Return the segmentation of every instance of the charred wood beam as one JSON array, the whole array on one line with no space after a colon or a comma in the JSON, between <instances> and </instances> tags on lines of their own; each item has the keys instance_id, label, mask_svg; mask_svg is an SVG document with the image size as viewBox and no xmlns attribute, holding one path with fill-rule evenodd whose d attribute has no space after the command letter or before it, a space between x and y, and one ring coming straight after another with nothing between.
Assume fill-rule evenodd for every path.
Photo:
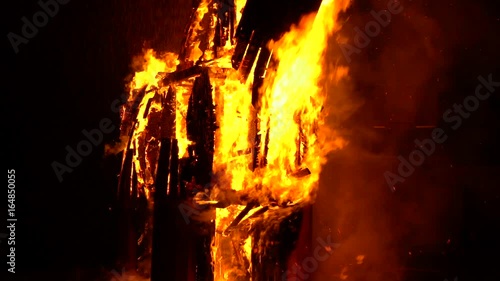
<instances>
[{"instance_id":1,"label":"charred wood beam","mask_svg":"<svg viewBox=\"0 0 500 281\"><path fill-rule=\"evenodd\" d=\"M239 69L245 81L250 73L252 67L254 62L258 56L259 50L261 47L261 43L256 43L252 32L248 42L239 41L235 48L234 54L231 59L232 67L235 69Z\"/></svg>"},{"instance_id":2,"label":"charred wood beam","mask_svg":"<svg viewBox=\"0 0 500 281\"><path fill-rule=\"evenodd\" d=\"M176 82L200 75L203 72L204 68L200 66L197 65L181 70L170 73L161 72L157 74L157 78L161 79L158 83L160 87L163 87L175 82Z\"/></svg>"},{"instance_id":3,"label":"charred wood beam","mask_svg":"<svg viewBox=\"0 0 500 281\"><path fill-rule=\"evenodd\" d=\"M201 223L198 227L202 229L202 233L195 238L195 245L196 257L195 255L196 264L195 281L213 281L214 278L213 273L213 267L211 255L211 248L212 238L215 232L213 223Z\"/></svg>"},{"instance_id":4,"label":"charred wood beam","mask_svg":"<svg viewBox=\"0 0 500 281\"><path fill-rule=\"evenodd\" d=\"M189 101L186 119L186 126L188 139L194 143L190 148L195 158L192 171L197 183L204 185L210 182L210 174L212 170L213 155L215 142L215 132L216 128L215 108L212 99L212 88L207 70L205 68L200 75L195 79L192 92Z\"/></svg>"},{"instance_id":5,"label":"charred wood beam","mask_svg":"<svg viewBox=\"0 0 500 281\"><path fill-rule=\"evenodd\" d=\"M174 280L175 276L175 261L172 255L167 254L175 252L175 237L172 237L173 232L169 231L168 225L175 223L171 211L168 207L169 202L167 192L169 185L170 162L173 139L162 139L159 158L157 168L154 196L153 231L151 281Z\"/></svg>"},{"instance_id":6,"label":"charred wood beam","mask_svg":"<svg viewBox=\"0 0 500 281\"><path fill-rule=\"evenodd\" d=\"M233 228L244 229L246 230L248 234L251 234L252 231L251 222L252 221L258 218L262 215L269 210L269 206L262 206L252 214L245 219L240 221L240 223L236 226Z\"/></svg>"},{"instance_id":7,"label":"charred wood beam","mask_svg":"<svg viewBox=\"0 0 500 281\"><path fill-rule=\"evenodd\" d=\"M125 110L121 121L120 130L122 133L122 135L129 135L132 130L133 132L134 123L137 118L139 107L146 93L147 85L141 88L133 90L132 93L135 96L132 101L126 104Z\"/></svg>"},{"instance_id":8,"label":"charred wood beam","mask_svg":"<svg viewBox=\"0 0 500 281\"><path fill-rule=\"evenodd\" d=\"M154 197L153 226L152 256L151 275L151 281L178 280L179 268L179 262L173 253L178 252L177 244L180 238L176 230L171 227L177 223L176 205L176 189L172 188L173 182L172 172L175 174L176 154L177 141L174 139L161 139L161 144L156 174Z\"/></svg>"},{"instance_id":9,"label":"charred wood beam","mask_svg":"<svg viewBox=\"0 0 500 281\"><path fill-rule=\"evenodd\" d=\"M296 178L300 178L305 177L311 174L311 171L307 168L302 168L297 171L293 173L292 174L291 176Z\"/></svg>"},{"instance_id":10,"label":"charred wood beam","mask_svg":"<svg viewBox=\"0 0 500 281\"><path fill-rule=\"evenodd\" d=\"M188 109L186 119L186 126L188 139L194 143L189 147L190 163L188 169L191 173L191 178L194 177L196 183L205 186L211 181L211 177L214 147L214 138L216 127L215 120L215 110L212 99L212 88L207 68L203 68L199 76L195 79L191 95L189 99ZM196 281L213 281L213 265L211 255L211 245L215 230L215 226L213 222L202 221L194 224L196 231L195 241Z\"/></svg>"},{"instance_id":11,"label":"charred wood beam","mask_svg":"<svg viewBox=\"0 0 500 281\"><path fill-rule=\"evenodd\" d=\"M226 229L223 233L225 235L229 235L229 234L242 220L252 209L258 206L258 204L253 202L246 205L246 206L237 216Z\"/></svg>"},{"instance_id":12,"label":"charred wood beam","mask_svg":"<svg viewBox=\"0 0 500 281\"><path fill-rule=\"evenodd\" d=\"M160 126L160 132L161 138L175 138L176 126L177 126L176 121L176 93L173 87L169 87L165 96L161 99L162 108L162 112Z\"/></svg>"},{"instance_id":13,"label":"charred wood beam","mask_svg":"<svg viewBox=\"0 0 500 281\"><path fill-rule=\"evenodd\" d=\"M119 255L119 261L129 270L134 270L136 267L136 246L137 236L134 228L133 215L134 204L133 199L133 194L131 189L134 183L134 175L132 158L133 154L133 150L125 150L124 163L120 176L118 188L118 198L117 213L119 217L119 227L118 227L120 239L118 243Z\"/></svg>"},{"instance_id":14,"label":"charred wood beam","mask_svg":"<svg viewBox=\"0 0 500 281\"><path fill-rule=\"evenodd\" d=\"M179 178L178 145L177 140L173 138L175 130L175 91L170 87L165 96L155 95L161 97L161 102L163 109L160 117L161 123L160 133L161 137L159 144L160 149L158 155L155 174L154 187L152 194L153 198L153 216L151 277L151 281L178 280L184 280L187 273L187 260L179 259L174 253L180 252L179 243L181 239L181 234L178 228L171 229L173 225L178 225L180 220L180 215L177 207L179 203Z\"/></svg>"},{"instance_id":15,"label":"charred wood beam","mask_svg":"<svg viewBox=\"0 0 500 281\"><path fill-rule=\"evenodd\" d=\"M174 199L178 200L180 196L180 192L179 171L179 159L178 157L179 153L179 149L177 144L177 140L173 139L174 144L171 148L170 169L169 182L169 186L167 191L167 195Z\"/></svg>"}]
</instances>

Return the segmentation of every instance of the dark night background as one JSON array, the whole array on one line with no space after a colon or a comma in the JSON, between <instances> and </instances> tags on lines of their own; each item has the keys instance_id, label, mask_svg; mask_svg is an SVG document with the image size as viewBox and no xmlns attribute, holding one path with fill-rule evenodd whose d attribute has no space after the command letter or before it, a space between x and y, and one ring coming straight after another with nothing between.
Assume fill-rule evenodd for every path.
<instances>
[{"instance_id":1,"label":"dark night background","mask_svg":"<svg viewBox=\"0 0 500 281\"><path fill-rule=\"evenodd\" d=\"M499 277L500 177L499 89L474 112L455 133L449 132L449 138L422 168L394 194L388 190L382 173L387 169L395 169L398 154L408 155L414 139L429 136L431 131L411 130L407 124L440 125L442 113L474 92L478 76L493 73L493 80L500 81L500 14L495 1L423 1L402 1L405 8L402 14L393 16L393 22L358 55L353 55L351 64L352 96L345 100L357 104L348 109L341 127L351 138L352 147L338 153L326 167L328 175L323 178L316 214L315 234L327 228L344 227L353 239L345 241L357 254L356 244L375 243L384 237L394 244L369 248L366 252L386 253L390 250L401 268L408 257L396 258L407 253L407 249L427 249L429 255L422 255L423 262L415 262L415 267L431 262L445 250L447 264L437 270L456 273L458 280L494 280ZM65 162L65 146L75 147L84 137L80 131L98 128L101 119L109 117L117 128L120 117L111 111L111 103L124 92L125 80L133 71L130 66L133 57L140 54L143 48L151 47L159 51L178 51L192 0L163 0L121 1L73 0L59 7L59 11L28 43L19 45L19 53L15 54L6 36L10 32L20 34L23 15L29 18L40 9L36 0L4 2L2 10L3 23L4 83L4 138L5 164L8 169L16 169L16 214L18 219L16 231L16 278L26 280L74 280L78 272L108 270L114 266L115 219L111 211L120 159L116 157L104 158L104 143L98 146L60 183L51 167L53 161ZM351 39L353 26L363 27L370 19L369 11L383 9L387 1L355 1L343 32ZM115 131L104 136L107 143L115 140L119 133ZM380 124L397 129L388 132L372 128ZM451 247L442 250L447 238L451 238ZM328 269L322 268L317 276L327 276ZM2 240L1 247L4 262L6 241ZM406 99L409 94L416 99L408 106ZM410 122L404 112L413 112ZM415 273L407 270L407 281ZM379 232L359 234L363 230ZM388 91L389 97L381 98ZM371 221L372 227L364 228Z\"/></svg>"}]
</instances>

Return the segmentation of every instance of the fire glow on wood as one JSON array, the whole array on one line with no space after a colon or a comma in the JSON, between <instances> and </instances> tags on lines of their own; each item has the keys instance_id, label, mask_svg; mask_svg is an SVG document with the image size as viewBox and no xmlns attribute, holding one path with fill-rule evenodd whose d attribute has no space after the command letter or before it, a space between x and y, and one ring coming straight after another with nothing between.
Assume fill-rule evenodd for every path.
<instances>
[{"instance_id":1,"label":"fire glow on wood","mask_svg":"<svg viewBox=\"0 0 500 281\"><path fill-rule=\"evenodd\" d=\"M345 141L324 125L326 92L321 85L325 79L341 80L348 73L346 68L338 67L334 73L323 73L324 56L327 40L339 27L335 21L339 13L347 8L349 1L343 0L310 1L309 6L301 4L301 14L286 13L286 18L277 17L270 27L262 23L269 19L255 15L263 1L201 1L193 10L182 50L178 53L157 54L154 50L148 50L134 63L141 65L141 71L136 72L129 86L130 96L122 111L121 135L123 156L118 193L123 217L123 263L152 280L263 280L273 275L277 281L286 269L286 263L275 250L286 223L292 221L303 207L313 202L321 170L329 153L344 146ZM184 260L167 236L179 223L178 204L188 204L199 211L185 231L194 241L184 259L188 273L173 273ZM290 21L281 31L275 24ZM167 265L169 260L175 260L173 265ZM272 12L273 4L267 4Z\"/></svg>"}]
</instances>

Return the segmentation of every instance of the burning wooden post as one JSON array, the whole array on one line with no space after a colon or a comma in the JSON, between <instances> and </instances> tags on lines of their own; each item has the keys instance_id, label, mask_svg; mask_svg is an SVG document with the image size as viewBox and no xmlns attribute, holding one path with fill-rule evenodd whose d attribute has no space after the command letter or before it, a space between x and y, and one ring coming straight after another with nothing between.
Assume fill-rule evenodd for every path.
<instances>
[{"instance_id":1,"label":"burning wooden post","mask_svg":"<svg viewBox=\"0 0 500 281\"><path fill-rule=\"evenodd\" d=\"M177 224L175 217L176 209L173 205L178 202L176 189L173 182L175 177L177 152L177 144L175 139L166 138L161 140L160 146L161 146L158 162L154 196L153 229L152 259L151 270L151 281L162 280L176 280L176 276L179 272L177 267L176 256L171 254L178 252L176 246L180 237L176 236L176 230L172 231L172 226Z\"/></svg>"}]
</instances>

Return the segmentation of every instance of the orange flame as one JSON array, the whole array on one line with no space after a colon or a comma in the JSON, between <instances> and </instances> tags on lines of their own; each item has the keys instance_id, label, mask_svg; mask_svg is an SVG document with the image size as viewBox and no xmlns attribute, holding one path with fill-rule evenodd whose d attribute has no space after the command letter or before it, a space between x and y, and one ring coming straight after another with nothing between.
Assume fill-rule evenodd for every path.
<instances>
[{"instance_id":1,"label":"orange flame","mask_svg":"<svg viewBox=\"0 0 500 281\"><path fill-rule=\"evenodd\" d=\"M267 166L263 172L262 185L269 188L273 197L283 200L308 200L310 195L316 189L322 165L326 163L326 157L331 151L342 147L345 142L341 139L328 140L318 138L318 131L327 129L324 125L325 114L321 112L326 99L326 92L321 87L321 82L324 77L322 73L322 65L327 39L337 27L335 23L336 15L347 7L349 1L337 1L329 0L323 2L316 16L309 16L304 18L298 27L294 27L278 41L270 43L270 47L274 50L279 63L274 79L264 86L263 108L261 112L261 128L269 127L269 131L261 132L268 135L270 139L267 156ZM304 179L297 179L288 175L299 167L306 167L311 171L312 175ZM302 143L308 147L301 160L297 164L298 142Z\"/></svg>"},{"instance_id":2,"label":"orange flame","mask_svg":"<svg viewBox=\"0 0 500 281\"><path fill-rule=\"evenodd\" d=\"M259 114L262 141L268 137L267 165L254 171L248 166L251 161L250 156L242 152L252 148L249 131L251 117L255 110L251 105L250 80L243 84L235 77L230 75L216 88L217 115L220 121L220 131L217 135L214 169L221 189L244 190L263 201L272 198L280 203L312 201L322 167L325 163L327 155L333 150L341 148L345 145L345 141L326 128L324 123L326 112L321 111L327 97L321 81L333 78L337 81L347 74L347 68L338 69L334 77L322 74L324 54L328 38L339 26L334 22L339 12L347 8L349 1L345 0L340 1L324 0L317 14L304 17L300 24L292 29L276 42L271 42L269 46L274 52L278 65L272 76L261 89L262 95L262 107ZM228 240L237 241L237 239L223 237L221 233L244 207L231 206L225 209L217 209L216 222L217 230L212 249L215 266L215 280L220 281L232 280L230 276L241 275L241 268L234 267L235 259L239 253L227 249ZM249 259L252 241L246 237L240 251ZM311 175L304 178L292 177L292 173L306 167L311 171Z\"/></svg>"},{"instance_id":3,"label":"orange flame","mask_svg":"<svg viewBox=\"0 0 500 281\"><path fill-rule=\"evenodd\" d=\"M251 105L252 79L242 82L239 72L230 68L230 59L235 46L225 45L223 56L209 62L211 82L215 85L212 95L216 106L216 117L219 128L216 132L213 169L217 182L214 193L226 190L245 191L265 205L269 201L303 203L312 202L318 185L319 175L329 153L344 146L346 142L325 126L326 113L323 108L328 95L322 85L326 79L339 80L348 73L347 68L338 68L334 75L323 74L324 54L328 39L339 27L335 20L340 12L347 8L349 0L323 0L317 14L304 17L298 26L294 26L278 41L269 43L278 67L272 71L261 89L261 107L259 111ZM222 233L245 206L232 205L224 209L217 209L215 222L217 230L213 241L212 254L216 281L229 281L249 270L251 263L245 268L232 266L244 260L249 261L252 253L252 236L224 237ZM130 149L138 150L145 137L149 120L145 112L147 103L155 94L154 87L158 87L157 73L162 72L173 72L178 64L177 55L170 53L158 58L152 50L147 50L142 58L143 71L136 72L129 89L137 89L146 86L147 93L140 103L138 118L132 137ZM176 126L175 134L179 144L180 158L184 155L189 144L185 124L190 88L180 83L173 86L176 93ZM194 42L186 59L193 63L203 55L210 56L214 54L203 54L195 37L204 30L200 24L203 18L210 10L209 1L203 0L195 14L190 42ZM264 154L268 164L253 171L250 165L253 156L249 153L254 147L254 133L260 134L262 140L269 139L266 152L261 148L260 155ZM134 163L137 174L148 174L142 170L140 153L134 153ZM293 177L294 173L307 167L311 173L308 177ZM241 9L247 0L237 0L237 22L241 19ZM152 184L152 178L137 176L140 185ZM251 124L257 118L260 122L260 132L253 132ZM153 102L149 112L161 111L161 105ZM129 100L133 102L135 91L131 90ZM248 77L253 77L255 65Z\"/></svg>"}]
</instances>

